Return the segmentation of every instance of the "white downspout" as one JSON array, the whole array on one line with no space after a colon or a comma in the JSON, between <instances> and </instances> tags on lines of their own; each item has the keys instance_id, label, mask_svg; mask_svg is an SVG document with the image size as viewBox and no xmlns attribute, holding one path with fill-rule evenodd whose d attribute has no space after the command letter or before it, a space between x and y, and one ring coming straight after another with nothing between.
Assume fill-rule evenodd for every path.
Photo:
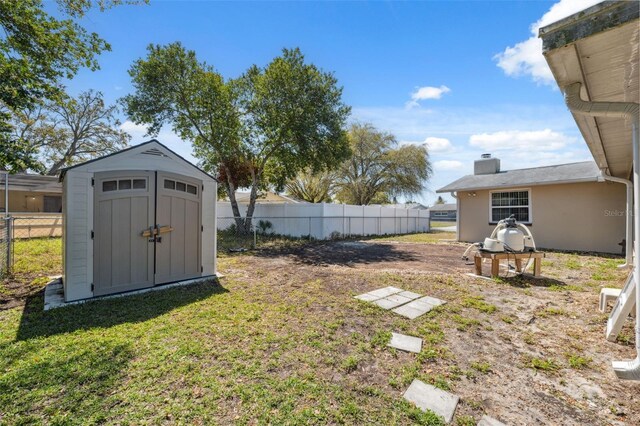
<instances>
[{"instance_id":1,"label":"white downspout","mask_svg":"<svg viewBox=\"0 0 640 426\"><path fill-rule=\"evenodd\" d=\"M455 199L456 201L456 241L460 241L460 202L457 195L454 191L450 192L451 197Z\"/></svg>"},{"instance_id":2,"label":"white downspout","mask_svg":"<svg viewBox=\"0 0 640 426\"><path fill-rule=\"evenodd\" d=\"M633 184L630 180L610 176L601 171L601 177L603 180L625 184L626 188L626 202L625 219L626 223L625 244L625 263L617 268L622 268L631 267L633 263L633 215L632 211L633 203Z\"/></svg>"},{"instance_id":3,"label":"white downspout","mask_svg":"<svg viewBox=\"0 0 640 426\"><path fill-rule=\"evenodd\" d=\"M632 123L633 176L633 201L634 249L636 256L640 255L640 134L640 104L631 102L593 102L583 101L580 96L581 83L577 82L565 87L565 101L570 110L574 113L592 116L617 117L630 119ZM624 361L613 361L612 366L619 379L640 380L640 263L636 259L634 263L633 276L636 287L636 320L635 339L637 356L634 360Z\"/></svg>"},{"instance_id":4,"label":"white downspout","mask_svg":"<svg viewBox=\"0 0 640 426\"><path fill-rule=\"evenodd\" d=\"M630 380L640 380L640 263L636 259L633 272L636 288L636 327L635 334L637 355L634 360L618 361L613 361L612 366L618 378ZM634 204L634 247L636 255L640 254L640 208L639 204L640 196L640 120L637 113L633 120L632 129L633 153Z\"/></svg>"}]
</instances>

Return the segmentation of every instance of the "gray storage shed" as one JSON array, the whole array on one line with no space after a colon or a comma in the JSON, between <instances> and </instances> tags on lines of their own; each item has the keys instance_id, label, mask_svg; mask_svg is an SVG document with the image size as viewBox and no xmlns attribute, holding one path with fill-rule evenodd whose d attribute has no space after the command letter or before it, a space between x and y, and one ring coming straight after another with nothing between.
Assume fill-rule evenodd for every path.
<instances>
[{"instance_id":1,"label":"gray storage shed","mask_svg":"<svg viewBox=\"0 0 640 426\"><path fill-rule=\"evenodd\" d=\"M216 180L156 140L152 140L124 150L65 169L60 178L63 184L63 285L65 302L134 290L190 279L214 276L216 272Z\"/></svg>"}]
</instances>

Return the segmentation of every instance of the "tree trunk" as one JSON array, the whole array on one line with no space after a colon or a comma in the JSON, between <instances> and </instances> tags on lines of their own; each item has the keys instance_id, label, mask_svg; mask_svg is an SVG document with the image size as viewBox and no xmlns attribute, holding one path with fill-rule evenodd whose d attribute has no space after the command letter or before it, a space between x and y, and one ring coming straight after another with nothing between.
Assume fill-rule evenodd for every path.
<instances>
[{"instance_id":1,"label":"tree trunk","mask_svg":"<svg viewBox=\"0 0 640 426\"><path fill-rule=\"evenodd\" d=\"M66 157L64 157L54 163L47 172L47 175L53 176L56 175L65 163L65 161Z\"/></svg>"},{"instance_id":2,"label":"tree trunk","mask_svg":"<svg viewBox=\"0 0 640 426\"><path fill-rule=\"evenodd\" d=\"M233 183L229 169L223 164L227 178L225 184L228 195L232 209L233 214L236 226L236 234L240 234L244 232L244 222L241 216L238 205L235 195L235 187Z\"/></svg>"},{"instance_id":3,"label":"tree trunk","mask_svg":"<svg viewBox=\"0 0 640 426\"><path fill-rule=\"evenodd\" d=\"M254 213L257 196L258 183L260 176L260 172L256 173L252 170L252 184L249 203L245 220L245 232L251 232L251 226L253 214Z\"/></svg>"}]
</instances>

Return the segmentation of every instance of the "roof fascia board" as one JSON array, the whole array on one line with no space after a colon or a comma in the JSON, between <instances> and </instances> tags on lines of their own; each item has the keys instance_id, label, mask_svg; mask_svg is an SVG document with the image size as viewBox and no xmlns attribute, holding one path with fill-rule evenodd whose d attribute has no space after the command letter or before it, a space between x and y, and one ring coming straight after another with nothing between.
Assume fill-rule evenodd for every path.
<instances>
[{"instance_id":1,"label":"roof fascia board","mask_svg":"<svg viewBox=\"0 0 640 426\"><path fill-rule=\"evenodd\" d=\"M562 47L595 34L617 27L640 17L640 9L636 1L605 1L603 2L539 29L539 36L543 41L543 53L552 50Z\"/></svg>"},{"instance_id":2,"label":"roof fascia board","mask_svg":"<svg viewBox=\"0 0 640 426\"><path fill-rule=\"evenodd\" d=\"M565 184L599 182L597 177L592 178L588 178L567 180L547 182L531 183L526 183L499 185L495 185L471 187L450 188L446 187L436 190L436 193L444 193L464 191L473 191L484 190L501 189L516 188L526 186L541 186Z\"/></svg>"}]
</instances>

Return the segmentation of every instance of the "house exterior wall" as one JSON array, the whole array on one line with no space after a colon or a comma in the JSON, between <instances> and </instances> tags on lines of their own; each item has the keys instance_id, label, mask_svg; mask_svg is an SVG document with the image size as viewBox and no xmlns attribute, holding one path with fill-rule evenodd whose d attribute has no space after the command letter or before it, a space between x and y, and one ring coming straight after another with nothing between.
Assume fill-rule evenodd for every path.
<instances>
[{"instance_id":1,"label":"house exterior wall","mask_svg":"<svg viewBox=\"0 0 640 426\"><path fill-rule=\"evenodd\" d=\"M65 302L93 297L91 286L93 279L93 243L90 232L94 229L93 193L92 179L96 172L137 170L164 171L193 177L203 181L202 204L202 223L203 227L201 245L203 276L216 274L216 209L217 185L215 180L205 175L182 160L154 155L141 154L141 152L154 147L153 143L137 148L76 167L66 172L63 183L63 207L64 217L63 240L63 266L64 276L63 281ZM157 149L165 150L159 145Z\"/></svg>"},{"instance_id":2,"label":"house exterior wall","mask_svg":"<svg viewBox=\"0 0 640 426\"><path fill-rule=\"evenodd\" d=\"M610 182L602 183L580 183L534 186L527 188L500 188L499 192L520 189L530 189L531 222L529 226L538 248L543 248L576 251L588 251L620 254L622 249L619 244L625 237L625 226L626 190L624 185ZM478 242L489 236L496 225L490 223L490 190L480 190L472 192L458 191L458 201L460 209L458 220L459 240L467 242Z\"/></svg>"},{"instance_id":3,"label":"house exterior wall","mask_svg":"<svg viewBox=\"0 0 640 426\"><path fill-rule=\"evenodd\" d=\"M431 210L430 215L431 215L431 219L435 221L456 221L456 210Z\"/></svg>"},{"instance_id":4,"label":"house exterior wall","mask_svg":"<svg viewBox=\"0 0 640 426\"><path fill-rule=\"evenodd\" d=\"M32 213L44 212L44 196L60 197L61 193L46 192L16 191L9 188L9 212L17 213L34 212ZM4 189L0 191L0 211L5 212L5 192Z\"/></svg>"}]
</instances>

